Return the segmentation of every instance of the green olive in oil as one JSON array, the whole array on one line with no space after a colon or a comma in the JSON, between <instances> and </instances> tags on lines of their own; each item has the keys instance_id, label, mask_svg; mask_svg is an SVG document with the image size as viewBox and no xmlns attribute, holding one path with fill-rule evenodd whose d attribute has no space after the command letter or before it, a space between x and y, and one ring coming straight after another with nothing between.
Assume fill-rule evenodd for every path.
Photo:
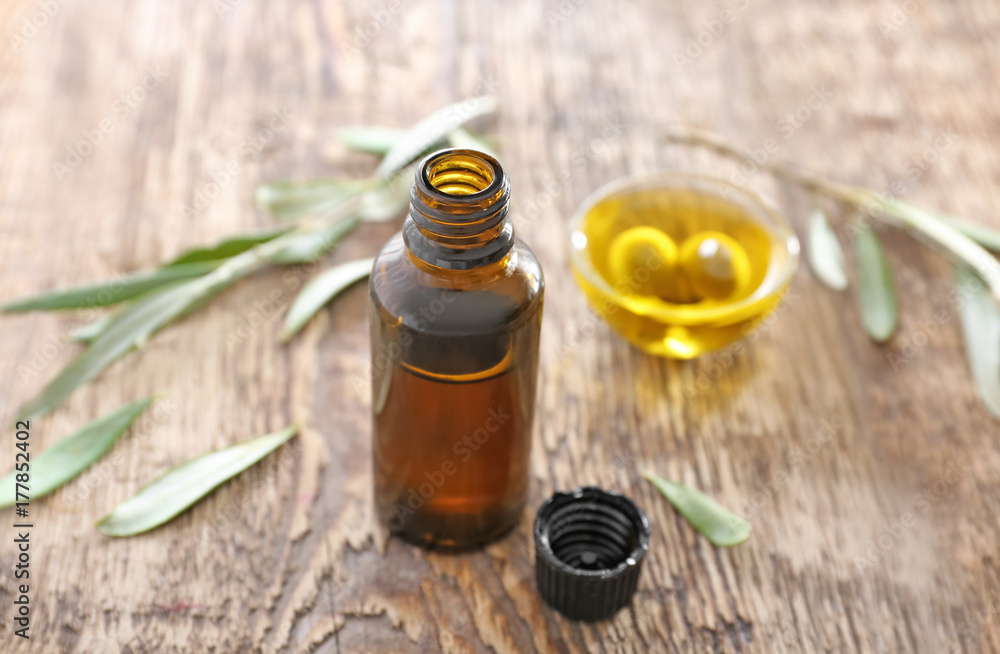
<instances>
[{"instance_id":1,"label":"green olive in oil","mask_svg":"<svg viewBox=\"0 0 1000 654\"><path fill-rule=\"evenodd\" d=\"M621 335L641 349L656 355L687 359L724 347L743 336L780 301L798 262L798 242L788 223L777 212L751 192L718 179L676 173L661 173L619 180L599 190L585 202L572 222L571 258L575 276L595 310Z\"/></svg>"}]
</instances>

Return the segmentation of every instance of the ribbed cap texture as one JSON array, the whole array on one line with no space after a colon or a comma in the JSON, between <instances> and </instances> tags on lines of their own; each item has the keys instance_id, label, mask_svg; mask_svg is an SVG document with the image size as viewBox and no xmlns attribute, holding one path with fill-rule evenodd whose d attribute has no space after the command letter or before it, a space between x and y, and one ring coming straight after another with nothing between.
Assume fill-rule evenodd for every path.
<instances>
[{"instance_id":1,"label":"ribbed cap texture","mask_svg":"<svg viewBox=\"0 0 1000 654\"><path fill-rule=\"evenodd\" d=\"M571 619L590 621L608 619L629 603L636 589L643 559L648 548L650 529L648 518L631 500L620 494L593 487L586 487L567 493L557 493L543 504L536 519L534 533L536 552L536 586L545 602Z\"/></svg>"}]
</instances>

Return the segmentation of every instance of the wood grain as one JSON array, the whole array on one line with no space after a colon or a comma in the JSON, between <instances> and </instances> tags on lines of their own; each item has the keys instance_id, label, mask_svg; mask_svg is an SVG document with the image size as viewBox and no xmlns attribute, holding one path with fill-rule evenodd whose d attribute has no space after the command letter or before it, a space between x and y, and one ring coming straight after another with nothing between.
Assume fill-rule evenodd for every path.
<instances>
[{"instance_id":1,"label":"wood grain","mask_svg":"<svg viewBox=\"0 0 1000 654\"><path fill-rule=\"evenodd\" d=\"M0 293L3 299L142 269L189 246L270 223L251 203L255 184L276 178L365 175L375 162L336 146L332 130L354 123L404 127L447 102L487 90L503 100L495 126L517 206L516 228L540 256L548 282L531 507L555 490L595 482L627 493L649 512L656 532L634 605L607 623L570 623L541 604L533 586L530 514L510 536L482 551L450 557L385 539L371 519L367 329L363 288L350 290L288 346L278 345L281 316L310 270L272 270L246 280L77 392L54 414L32 424L35 451L122 403L157 391L168 394L157 415L119 443L110 459L45 501L33 503L32 640L12 638L14 533L0 536L0 651L58 652L1000 652L1000 511L998 427L977 400L963 356L949 265L902 233L882 231L901 289L900 333L884 348L864 339L853 296L828 292L803 268L776 318L755 331L744 353L684 363L653 359L626 345L593 316L571 278L564 245L567 217L593 188L627 173L669 168L738 176L733 164L664 143L660 137L675 122L713 129L753 149L774 138L779 158L999 227L1000 185L1000 6L990 0L682 3L424 1L399 4L292 0L50 2L10 0L0 6ZM104 538L91 524L165 468L197 454L282 427L296 419L308 426L295 442L165 528L126 541ZM77 351L63 337L84 318L73 313L0 318L0 450L5 470L13 454L13 414ZM749 516L755 532L747 544L720 552L696 535L639 476L647 468L696 486ZM804 233L810 199L753 173L745 181L774 199ZM331 260L371 256L399 225L362 226ZM112 127L68 175L52 168L104 121ZM240 168L215 194L210 182L234 160ZM144 93L135 92L150 70L162 77ZM27 19L44 23L15 47ZM941 132L955 136L947 147L934 146ZM199 193L216 195L192 212Z\"/></svg>"}]
</instances>

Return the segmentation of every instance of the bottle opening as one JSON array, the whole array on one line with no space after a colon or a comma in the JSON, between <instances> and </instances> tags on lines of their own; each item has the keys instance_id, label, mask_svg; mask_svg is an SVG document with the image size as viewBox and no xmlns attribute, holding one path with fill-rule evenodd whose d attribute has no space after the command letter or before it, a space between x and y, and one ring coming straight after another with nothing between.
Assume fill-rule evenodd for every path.
<instances>
[{"instance_id":1,"label":"bottle opening","mask_svg":"<svg viewBox=\"0 0 1000 654\"><path fill-rule=\"evenodd\" d=\"M484 266L501 260L514 244L513 227L508 219L510 184L500 163L490 155L472 149L449 149L430 154L419 164L412 189L409 217L403 228L403 239L411 254L424 262L441 268L463 270Z\"/></svg>"},{"instance_id":2,"label":"bottle opening","mask_svg":"<svg viewBox=\"0 0 1000 654\"><path fill-rule=\"evenodd\" d=\"M429 162L426 169L427 180L432 187L444 194L458 196L475 194L485 190L491 185L495 177L495 171L490 162L471 151L466 150L450 152Z\"/></svg>"}]
</instances>

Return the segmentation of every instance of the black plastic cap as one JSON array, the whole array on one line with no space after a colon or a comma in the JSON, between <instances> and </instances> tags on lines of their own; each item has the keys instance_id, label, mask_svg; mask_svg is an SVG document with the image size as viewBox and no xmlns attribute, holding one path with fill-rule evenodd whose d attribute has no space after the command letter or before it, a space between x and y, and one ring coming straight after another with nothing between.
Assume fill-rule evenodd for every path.
<instances>
[{"instance_id":1,"label":"black plastic cap","mask_svg":"<svg viewBox=\"0 0 1000 654\"><path fill-rule=\"evenodd\" d=\"M648 517L632 500L620 494L595 487L583 487L571 492L558 492L540 506L534 526L537 589L546 603L564 615L574 620L593 621L608 619L629 603L636 589L642 562L648 550L651 528Z\"/></svg>"}]
</instances>

